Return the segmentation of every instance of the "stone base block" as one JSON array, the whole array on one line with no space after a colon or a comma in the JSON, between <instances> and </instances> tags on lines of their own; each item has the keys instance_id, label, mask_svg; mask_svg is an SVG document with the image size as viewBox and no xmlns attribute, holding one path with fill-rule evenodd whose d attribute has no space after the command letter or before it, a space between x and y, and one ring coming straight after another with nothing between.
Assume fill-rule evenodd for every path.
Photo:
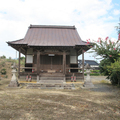
<instances>
[{"instance_id":1,"label":"stone base block","mask_svg":"<svg viewBox=\"0 0 120 120\"><path fill-rule=\"evenodd\" d=\"M83 86L83 87L88 88L93 88L94 86L92 82L85 82Z\"/></svg>"},{"instance_id":2,"label":"stone base block","mask_svg":"<svg viewBox=\"0 0 120 120\"><path fill-rule=\"evenodd\" d=\"M10 85L9 83L8 87L19 87L20 83L19 85L18 81L10 81Z\"/></svg>"}]
</instances>

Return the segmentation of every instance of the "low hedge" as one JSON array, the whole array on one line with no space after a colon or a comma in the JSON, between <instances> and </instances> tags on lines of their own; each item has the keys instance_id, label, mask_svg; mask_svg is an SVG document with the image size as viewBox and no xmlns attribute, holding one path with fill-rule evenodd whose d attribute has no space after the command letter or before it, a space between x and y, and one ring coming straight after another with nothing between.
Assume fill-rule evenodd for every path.
<instances>
[{"instance_id":1,"label":"low hedge","mask_svg":"<svg viewBox=\"0 0 120 120\"><path fill-rule=\"evenodd\" d=\"M90 73L90 76L100 76L102 74L96 73ZM86 76L88 74L85 73L84 75Z\"/></svg>"}]
</instances>

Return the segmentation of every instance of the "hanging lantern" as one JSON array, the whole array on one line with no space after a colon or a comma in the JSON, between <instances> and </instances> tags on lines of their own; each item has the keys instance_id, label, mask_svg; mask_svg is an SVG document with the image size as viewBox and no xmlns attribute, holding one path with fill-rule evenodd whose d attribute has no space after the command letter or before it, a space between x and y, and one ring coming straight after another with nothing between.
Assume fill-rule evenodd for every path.
<instances>
[{"instance_id":1,"label":"hanging lantern","mask_svg":"<svg viewBox=\"0 0 120 120\"><path fill-rule=\"evenodd\" d=\"M76 76L74 76L74 82L76 82Z\"/></svg>"},{"instance_id":2,"label":"hanging lantern","mask_svg":"<svg viewBox=\"0 0 120 120\"><path fill-rule=\"evenodd\" d=\"M32 73L34 73L34 71L36 70L32 69Z\"/></svg>"},{"instance_id":3,"label":"hanging lantern","mask_svg":"<svg viewBox=\"0 0 120 120\"><path fill-rule=\"evenodd\" d=\"M73 82L73 76L71 76L71 82Z\"/></svg>"},{"instance_id":4,"label":"hanging lantern","mask_svg":"<svg viewBox=\"0 0 120 120\"><path fill-rule=\"evenodd\" d=\"M26 81L28 81L28 74L26 77Z\"/></svg>"},{"instance_id":5,"label":"hanging lantern","mask_svg":"<svg viewBox=\"0 0 120 120\"><path fill-rule=\"evenodd\" d=\"M32 77L30 75L28 81L31 82L32 81Z\"/></svg>"}]
</instances>

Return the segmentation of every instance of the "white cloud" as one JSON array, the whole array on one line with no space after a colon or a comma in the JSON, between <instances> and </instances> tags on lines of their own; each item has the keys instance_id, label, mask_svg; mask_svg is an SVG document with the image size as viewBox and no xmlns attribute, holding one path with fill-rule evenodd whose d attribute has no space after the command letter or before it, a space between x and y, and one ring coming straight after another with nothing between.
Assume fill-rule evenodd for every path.
<instances>
[{"instance_id":1,"label":"white cloud","mask_svg":"<svg viewBox=\"0 0 120 120\"><path fill-rule=\"evenodd\" d=\"M109 36L113 30L114 28L115 23L113 22L105 22L108 20L113 19L115 18L110 15L109 14L109 10L111 10L113 6L111 3L111 0L3 0L0 4L0 44L6 43L5 42L5 41L21 39L25 36L27 29L30 24L43 24L50 25L48 24L59 25L75 25L82 39L85 40L89 38L93 39L97 39L98 37L102 37ZM1 50L0 46L0 51L8 56L9 54L5 53ZM8 49L6 44L6 50ZM13 56L15 55L10 55Z\"/></svg>"},{"instance_id":2,"label":"white cloud","mask_svg":"<svg viewBox=\"0 0 120 120\"><path fill-rule=\"evenodd\" d=\"M119 15L120 14L120 10L114 10L113 13L115 15Z\"/></svg>"}]
</instances>

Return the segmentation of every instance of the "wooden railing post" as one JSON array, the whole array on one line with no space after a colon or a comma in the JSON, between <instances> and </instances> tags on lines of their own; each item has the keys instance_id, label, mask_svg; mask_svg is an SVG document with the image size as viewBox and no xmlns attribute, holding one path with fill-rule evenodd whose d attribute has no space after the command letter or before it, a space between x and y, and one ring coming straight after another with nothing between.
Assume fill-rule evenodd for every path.
<instances>
[{"instance_id":1,"label":"wooden railing post","mask_svg":"<svg viewBox=\"0 0 120 120\"><path fill-rule=\"evenodd\" d=\"M84 81L84 50L82 48L82 69L83 79Z\"/></svg>"},{"instance_id":2,"label":"wooden railing post","mask_svg":"<svg viewBox=\"0 0 120 120\"><path fill-rule=\"evenodd\" d=\"M37 51L37 75L39 75L40 71L40 51Z\"/></svg>"},{"instance_id":3,"label":"wooden railing post","mask_svg":"<svg viewBox=\"0 0 120 120\"><path fill-rule=\"evenodd\" d=\"M67 52L63 51L63 73L66 74L66 53Z\"/></svg>"},{"instance_id":4,"label":"wooden railing post","mask_svg":"<svg viewBox=\"0 0 120 120\"><path fill-rule=\"evenodd\" d=\"M19 48L19 56L18 69L18 78L20 78L20 64L21 52L21 48Z\"/></svg>"}]
</instances>

